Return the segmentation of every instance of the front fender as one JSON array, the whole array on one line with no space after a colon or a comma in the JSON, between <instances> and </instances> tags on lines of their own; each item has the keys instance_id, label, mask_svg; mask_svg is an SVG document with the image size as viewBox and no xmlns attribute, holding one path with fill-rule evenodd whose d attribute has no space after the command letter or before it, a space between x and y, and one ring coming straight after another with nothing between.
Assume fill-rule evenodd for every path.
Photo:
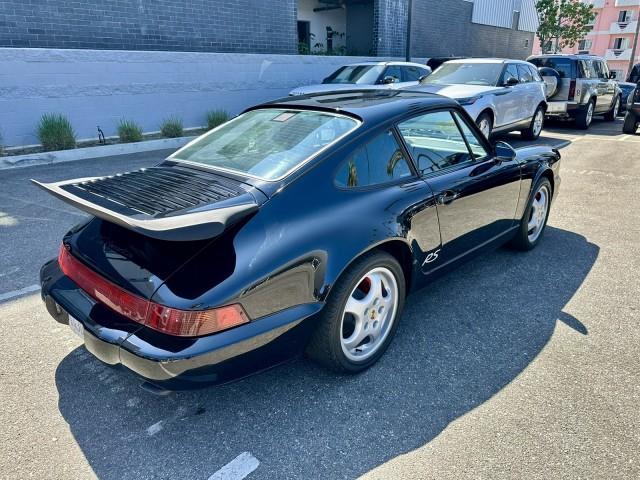
<instances>
[{"instance_id":1,"label":"front fender","mask_svg":"<svg viewBox=\"0 0 640 480\"><path fill-rule=\"evenodd\" d=\"M516 159L521 165L521 187L516 215L516 219L522 217L531 197L533 193L533 189L542 176L551 176L553 187L553 195L555 199L560 183L559 168L561 156L557 150L549 146L533 146L516 149Z\"/></svg>"}]
</instances>

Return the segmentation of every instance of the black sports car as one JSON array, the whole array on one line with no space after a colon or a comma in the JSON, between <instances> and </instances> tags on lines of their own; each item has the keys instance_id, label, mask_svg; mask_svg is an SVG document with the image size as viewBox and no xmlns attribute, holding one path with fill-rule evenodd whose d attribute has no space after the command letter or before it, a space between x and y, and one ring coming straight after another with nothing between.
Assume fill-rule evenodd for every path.
<instances>
[{"instance_id":1,"label":"black sports car","mask_svg":"<svg viewBox=\"0 0 640 480\"><path fill-rule=\"evenodd\" d=\"M157 166L112 176L37 185L94 216L64 236L58 259L46 263L41 270L42 296L51 315L83 337L86 348L102 361L131 369L155 388L172 389L226 382L278 364L305 351L315 360L340 372L358 372L370 366L383 354L398 327L405 296L468 257L506 242L525 250L535 247L542 237L552 199L559 190L559 152L545 146L514 150L503 142L491 145L456 101L435 95L404 91L350 91L287 98L256 106L186 145Z\"/></svg>"}]
</instances>

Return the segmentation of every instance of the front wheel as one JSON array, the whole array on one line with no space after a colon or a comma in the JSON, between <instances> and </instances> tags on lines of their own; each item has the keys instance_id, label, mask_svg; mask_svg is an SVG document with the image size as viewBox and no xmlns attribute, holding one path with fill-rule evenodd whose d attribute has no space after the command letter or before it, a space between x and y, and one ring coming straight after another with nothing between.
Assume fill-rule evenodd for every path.
<instances>
[{"instance_id":1,"label":"front wheel","mask_svg":"<svg viewBox=\"0 0 640 480\"><path fill-rule=\"evenodd\" d=\"M483 134L487 139L490 139L492 132L493 126L493 122L491 117L487 112L483 113L477 118L476 123L478 127Z\"/></svg>"},{"instance_id":2,"label":"front wheel","mask_svg":"<svg viewBox=\"0 0 640 480\"><path fill-rule=\"evenodd\" d=\"M638 118L632 111L628 111L625 116L624 120L623 129L623 133L628 134L635 134L637 130L638 126Z\"/></svg>"},{"instance_id":3,"label":"front wheel","mask_svg":"<svg viewBox=\"0 0 640 480\"><path fill-rule=\"evenodd\" d=\"M544 108L540 105L536 110L529 126L526 130L521 131L522 137L528 140L536 140L540 135L542 131L544 122Z\"/></svg>"},{"instance_id":4,"label":"front wheel","mask_svg":"<svg viewBox=\"0 0 640 480\"><path fill-rule=\"evenodd\" d=\"M344 272L333 288L320 315L318 326L307 348L307 354L315 361L335 371L342 373L357 373L366 369L372 365L381 357L393 338L403 308L405 296L405 280L402 268L394 257L385 252L373 252L358 259Z\"/></svg>"},{"instance_id":5,"label":"front wheel","mask_svg":"<svg viewBox=\"0 0 640 480\"><path fill-rule=\"evenodd\" d=\"M548 178L542 178L536 185L532 196L521 220L519 228L515 236L510 245L520 250L531 250L538 244L546 227L551 202L552 188Z\"/></svg>"},{"instance_id":6,"label":"front wheel","mask_svg":"<svg viewBox=\"0 0 640 480\"><path fill-rule=\"evenodd\" d=\"M610 121L615 121L619 113L621 105L621 97L617 96L612 107L604 116L605 120Z\"/></svg>"}]
</instances>

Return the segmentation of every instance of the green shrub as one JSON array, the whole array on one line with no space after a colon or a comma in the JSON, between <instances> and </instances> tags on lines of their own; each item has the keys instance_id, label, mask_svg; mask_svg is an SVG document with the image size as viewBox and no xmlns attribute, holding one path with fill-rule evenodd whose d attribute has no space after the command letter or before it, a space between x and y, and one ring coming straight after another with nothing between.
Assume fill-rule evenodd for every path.
<instances>
[{"instance_id":1,"label":"green shrub","mask_svg":"<svg viewBox=\"0 0 640 480\"><path fill-rule=\"evenodd\" d=\"M183 124L181 119L176 117L171 117L163 120L160 129L161 133L164 137L173 138L179 137L183 136Z\"/></svg>"},{"instance_id":2,"label":"green shrub","mask_svg":"<svg viewBox=\"0 0 640 480\"><path fill-rule=\"evenodd\" d=\"M142 128L138 124L133 121L129 120L121 120L118 126L118 135L121 142L138 142L142 140Z\"/></svg>"},{"instance_id":3,"label":"green shrub","mask_svg":"<svg viewBox=\"0 0 640 480\"><path fill-rule=\"evenodd\" d=\"M39 140L45 151L50 151L72 149L76 147L76 138L75 133L68 119L63 115L50 113L42 116L38 125L37 132Z\"/></svg>"},{"instance_id":4,"label":"green shrub","mask_svg":"<svg viewBox=\"0 0 640 480\"><path fill-rule=\"evenodd\" d=\"M229 118L229 113L224 110L212 110L207 113L207 125L209 130L214 128L221 124L226 122Z\"/></svg>"}]
</instances>

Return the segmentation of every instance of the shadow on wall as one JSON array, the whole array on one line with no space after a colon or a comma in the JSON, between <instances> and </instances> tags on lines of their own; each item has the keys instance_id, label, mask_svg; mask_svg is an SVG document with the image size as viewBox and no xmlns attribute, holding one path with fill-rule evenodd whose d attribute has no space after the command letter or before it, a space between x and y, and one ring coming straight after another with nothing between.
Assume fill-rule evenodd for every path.
<instances>
[{"instance_id":1,"label":"shadow on wall","mask_svg":"<svg viewBox=\"0 0 640 480\"><path fill-rule=\"evenodd\" d=\"M502 249L472 261L410 297L396 338L377 366L358 376L337 376L302 360L228 386L156 397L141 391L134 376L105 367L83 349L76 349L61 362L56 373L60 409L78 443L99 478L205 478L242 452L249 451L263 462L250 478L354 478L397 456L427 444L451 422L491 398L528 366L551 338L558 319L576 331L575 335L588 335L587 327L562 310L585 280L598 256L599 248L578 234L549 227L538 249L525 254Z\"/></svg>"}]
</instances>

